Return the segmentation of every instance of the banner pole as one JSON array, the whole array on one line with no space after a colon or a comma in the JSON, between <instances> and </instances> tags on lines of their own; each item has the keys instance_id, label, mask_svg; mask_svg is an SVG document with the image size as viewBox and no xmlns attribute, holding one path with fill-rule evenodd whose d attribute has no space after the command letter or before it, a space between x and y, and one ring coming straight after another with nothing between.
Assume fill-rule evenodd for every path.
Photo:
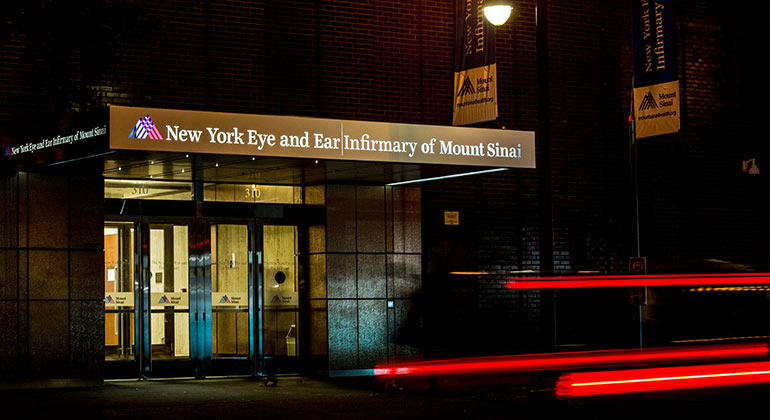
<instances>
[{"instance_id":1,"label":"banner pole","mask_svg":"<svg viewBox=\"0 0 770 420\"><path fill-rule=\"evenodd\" d=\"M631 185L632 189L634 218L635 230L634 229L635 255L637 258L641 258L640 235L639 195L638 190L638 147L635 136L635 123L634 102L632 96L631 107L631 111L629 115L629 161ZM643 331L642 304L638 304L638 311L639 339L639 348L643 348ZM642 296L647 296L646 286Z\"/></svg>"},{"instance_id":2,"label":"banner pole","mask_svg":"<svg viewBox=\"0 0 770 420\"><path fill-rule=\"evenodd\" d=\"M641 257L640 236L639 194L638 191L638 152L635 134L635 116L633 108L633 102L632 100L631 112L629 119L629 161L630 173L633 201L634 220L635 228L634 234L635 250L635 257Z\"/></svg>"}]
</instances>

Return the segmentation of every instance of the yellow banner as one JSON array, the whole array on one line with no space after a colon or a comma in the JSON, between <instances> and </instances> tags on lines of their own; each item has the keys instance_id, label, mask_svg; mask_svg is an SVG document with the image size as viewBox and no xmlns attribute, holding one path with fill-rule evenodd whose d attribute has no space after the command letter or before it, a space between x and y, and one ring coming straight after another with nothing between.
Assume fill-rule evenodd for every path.
<instances>
[{"instance_id":1,"label":"yellow banner","mask_svg":"<svg viewBox=\"0 0 770 420\"><path fill-rule=\"evenodd\" d=\"M455 91L453 118L453 125L465 125L480 122L494 120L498 117L496 90L496 64L486 65L458 72L455 72L454 83L454 93Z\"/></svg>"},{"instance_id":2,"label":"yellow banner","mask_svg":"<svg viewBox=\"0 0 770 420\"><path fill-rule=\"evenodd\" d=\"M680 126L679 80L642 87L634 88L635 137L640 138L677 132L679 132Z\"/></svg>"}]
</instances>

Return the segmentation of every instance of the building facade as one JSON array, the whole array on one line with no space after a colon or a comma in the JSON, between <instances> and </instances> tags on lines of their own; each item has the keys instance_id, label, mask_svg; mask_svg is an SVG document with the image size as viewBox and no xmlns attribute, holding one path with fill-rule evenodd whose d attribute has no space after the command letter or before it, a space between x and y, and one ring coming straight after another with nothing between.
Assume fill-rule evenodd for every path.
<instances>
[{"instance_id":1,"label":"building facade","mask_svg":"<svg viewBox=\"0 0 770 420\"><path fill-rule=\"evenodd\" d=\"M650 273L768 271L767 12L746 14L720 1L676 1L678 66L682 100L680 132L637 142L638 218L629 149L632 76L631 3L516 0L510 22L496 29L499 118L473 128L535 132L536 167L402 185L394 182L468 172L466 168L445 164L407 164L304 158L248 159L238 155L116 150L100 143L30 153L22 165L3 164L0 251L0 373L10 380L100 381L112 377L202 376L290 371L353 374L397 360L579 348L638 346L640 307L629 304L628 291L514 291L503 287L514 276L592 273L623 274L638 247ZM50 139L69 128L109 129L107 111L112 106L449 127L452 120L455 3L450 1L349 1L207 2L93 1L76 10L65 2L16 6L3 13L0 119L2 149L32 139ZM767 291L732 295L660 294L641 310L650 346L709 336L709 325L719 325L721 336L756 336L767 332ZM743 172L742 163L754 159L759 175ZM447 224L446 212L454 212L458 224ZM653 326L665 322L665 333Z\"/></svg>"}]
</instances>

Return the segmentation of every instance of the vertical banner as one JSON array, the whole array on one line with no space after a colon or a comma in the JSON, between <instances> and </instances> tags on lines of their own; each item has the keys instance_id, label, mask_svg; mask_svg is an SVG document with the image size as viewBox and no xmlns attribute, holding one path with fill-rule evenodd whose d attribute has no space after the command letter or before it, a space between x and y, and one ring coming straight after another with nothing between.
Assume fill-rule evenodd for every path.
<instances>
[{"instance_id":1,"label":"vertical banner","mask_svg":"<svg viewBox=\"0 0 770 420\"><path fill-rule=\"evenodd\" d=\"M456 25L455 29L456 41L454 86L453 125L463 125L492 120L498 117L496 90L496 70L495 57L494 26L488 22L483 13L483 0L456 0Z\"/></svg>"},{"instance_id":2,"label":"vertical banner","mask_svg":"<svg viewBox=\"0 0 770 420\"><path fill-rule=\"evenodd\" d=\"M680 131L679 82L677 78L677 61L675 31L674 0L633 0L633 17L634 107L636 138L646 137Z\"/></svg>"}]
</instances>

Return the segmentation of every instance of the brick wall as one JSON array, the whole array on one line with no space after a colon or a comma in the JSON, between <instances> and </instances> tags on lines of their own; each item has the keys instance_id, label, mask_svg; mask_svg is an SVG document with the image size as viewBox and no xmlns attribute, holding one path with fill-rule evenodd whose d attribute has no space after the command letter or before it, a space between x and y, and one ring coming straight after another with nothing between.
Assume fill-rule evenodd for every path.
<instances>
[{"instance_id":1,"label":"brick wall","mask_svg":"<svg viewBox=\"0 0 770 420\"><path fill-rule=\"evenodd\" d=\"M684 31L680 31L680 75L687 99L682 133L644 141L639 148L639 175L642 254L648 257L651 272L734 270L741 265L716 265L706 259L745 262L760 270L767 265L767 178L752 178L740 173L740 156L767 156L767 142L750 140L754 135L767 139L767 127L757 113L768 109L746 93L748 85L767 93L767 80L762 81L749 55L767 50L767 36L761 41L740 29L737 13L723 13L728 9L722 1L687 3L683 9ZM631 57L630 4L552 2L549 6L550 89L554 233L554 272L566 274L584 270L615 274L624 273L635 242L628 160L628 115L631 96ZM539 270L539 231L538 172L522 171L423 185L426 249L467 251L463 257L451 259L438 251L426 252L426 261L439 260L427 266L426 284L435 276L442 285L448 272L458 269L491 273L456 281L457 295L470 290L477 299L465 311L482 324L493 319L516 331L550 327L545 296L524 296L500 289L506 268ZM515 128L536 129L537 116L533 2L520 2L511 25L498 32L498 68L500 72L500 124ZM590 293L560 292L555 294L555 344L579 343L590 346L634 344L635 319L624 292ZM463 228L445 227L432 220L446 210L460 211ZM472 332L477 324L461 316L444 324L460 323ZM523 97L505 101L508 92L521 92ZM508 342L511 350L526 348L522 343ZM767 71L767 57L759 68ZM725 106L737 108L727 113Z\"/></svg>"}]
</instances>

